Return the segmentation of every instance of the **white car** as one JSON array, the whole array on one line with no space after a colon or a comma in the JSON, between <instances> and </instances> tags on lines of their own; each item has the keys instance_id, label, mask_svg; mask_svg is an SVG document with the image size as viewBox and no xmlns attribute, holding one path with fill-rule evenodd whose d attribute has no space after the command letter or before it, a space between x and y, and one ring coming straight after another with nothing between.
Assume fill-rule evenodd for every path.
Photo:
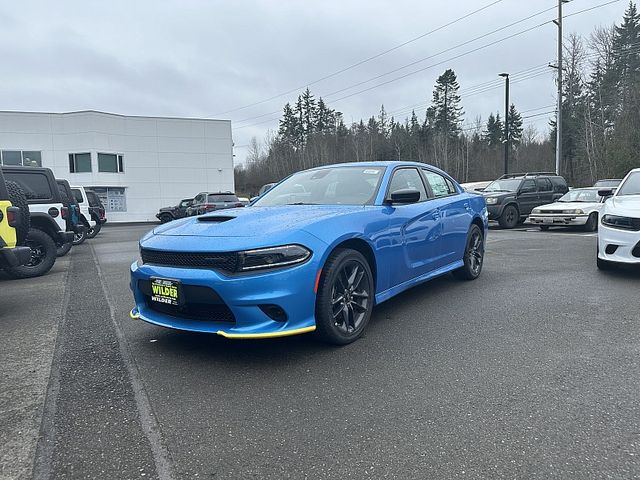
<instances>
[{"instance_id":1,"label":"white car","mask_svg":"<svg viewBox=\"0 0 640 480\"><path fill-rule=\"evenodd\" d=\"M597 265L599 269L608 269L618 264L640 265L640 167L630 171L623 180L613 196L606 200L602 213L598 236L598 242ZM599 191L604 194L604 190Z\"/></svg>"},{"instance_id":2,"label":"white car","mask_svg":"<svg viewBox=\"0 0 640 480\"><path fill-rule=\"evenodd\" d=\"M598 221L600 213L604 206L604 198L598 194L599 189L594 187L572 189L553 203L540 206L533 209L528 219L531 224L539 226L541 230L547 230L552 226L581 226L588 231L595 231L598 227Z\"/></svg>"}]
</instances>

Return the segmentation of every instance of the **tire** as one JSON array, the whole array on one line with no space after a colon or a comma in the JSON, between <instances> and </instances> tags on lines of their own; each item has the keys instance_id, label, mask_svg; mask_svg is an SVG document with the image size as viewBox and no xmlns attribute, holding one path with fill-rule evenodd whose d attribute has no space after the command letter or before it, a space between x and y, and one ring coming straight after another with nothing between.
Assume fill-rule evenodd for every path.
<instances>
[{"instance_id":1,"label":"tire","mask_svg":"<svg viewBox=\"0 0 640 480\"><path fill-rule=\"evenodd\" d=\"M468 234L463 258L464 266L452 272L455 278L462 280L474 280L479 277L482 270L484 255L484 234L481 228L475 224L471 224Z\"/></svg>"},{"instance_id":2,"label":"tire","mask_svg":"<svg viewBox=\"0 0 640 480\"><path fill-rule=\"evenodd\" d=\"M519 213L517 208L513 205L507 205L504 209L502 214L498 220L499 224L501 228L511 229L517 226L519 219Z\"/></svg>"},{"instance_id":3,"label":"tire","mask_svg":"<svg viewBox=\"0 0 640 480\"><path fill-rule=\"evenodd\" d=\"M96 223L95 227L90 227L87 231L87 238L90 239L94 238L100 232L101 228L102 225L100 223Z\"/></svg>"},{"instance_id":4,"label":"tire","mask_svg":"<svg viewBox=\"0 0 640 480\"><path fill-rule=\"evenodd\" d=\"M74 233L74 240L72 241L72 245L79 245L83 243L87 238L87 230L85 229L80 233Z\"/></svg>"},{"instance_id":5,"label":"tire","mask_svg":"<svg viewBox=\"0 0 640 480\"><path fill-rule=\"evenodd\" d=\"M29 263L21 266L6 268L6 272L13 278L32 278L46 274L51 269L55 262L56 258L56 246L54 241L47 233L35 228L30 228L25 244L32 248L32 257Z\"/></svg>"},{"instance_id":6,"label":"tire","mask_svg":"<svg viewBox=\"0 0 640 480\"><path fill-rule=\"evenodd\" d=\"M543 231L547 231L549 230L549 226L542 225L538 227L541 229L539 230Z\"/></svg>"},{"instance_id":7,"label":"tire","mask_svg":"<svg viewBox=\"0 0 640 480\"><path fill-rule=\"evenodd\" d=\"M594 212L590 214L588 219L584 226L584 230L588 232L593 232L597 230L598 226L598 212Z\"/></svg>"},{"instance_id":8,"label":"tire","mask_svg":"<svg viewBox=\"0 0 640 480\"><path fill-rule=\"evenodd\" d=\"M17 245L24 245L28 235L30 227L30 218L29 207L24 193L20 186L16 182L10 181L6 181L6 185L10 202L11 200L12 205L20 209L20 217L21 215L20 223L16 230L17 241Z\"/></svg>"},{"instance_id":9,"label":"tire","mask_svg":"<svg viewBox=\"0 0 640 480\"><path fill-rule=\"evenodd\" d=\"M168 213L164 213L160 215L160 220L163 224L171 221L174 219L172 215Z\"/></svg>"},{"instance_id":10,"label":"tire","mask_svg":"<svg viewBox=\"0 0 640 480\"><path fill-rule=\"evenodd\" d=\"M58 257L62 257L66 255L71 249L73 245L72 241L64 244L56 246L56 256Z\"/></svg>"},{"instance_id":11,"label":"tire","mask_svg":"<svg viewBox=\"0 0 640 480\"><path fill-rule=\"evenodd\" d=\"M364 256L355 250L347 249L337 249L331 255L324 266L320 280L316 303L316 323L318 336L325 342L337 345L346 345L358 339L362 334L370 319L373 307L374 291L374 282L370 267Z\"/></svg>"}]
</instances>

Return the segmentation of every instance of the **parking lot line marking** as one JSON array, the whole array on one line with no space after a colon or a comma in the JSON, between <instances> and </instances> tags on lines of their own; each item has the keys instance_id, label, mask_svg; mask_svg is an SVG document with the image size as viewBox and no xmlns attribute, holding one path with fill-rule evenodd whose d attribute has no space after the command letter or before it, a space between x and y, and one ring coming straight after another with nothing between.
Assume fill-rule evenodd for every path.
<instances>
[{"instance_id":1,"label":"parking lot line marking","mask_svg":"<svg viewBox=\"0 0 640 480\"><path fill-rule=\"evenodd\" d=\"M116 319L114 304L103 277L94 246L90 245L92 255L98 274L99 281L109 308L110 317L115 329L120 351L128 372L143 431L150 443L158 476L162 480L171 480L175 479L170 455L162 439L161 429L143 385L138 369L125 336Z\"/></svg>"}]
</instances>

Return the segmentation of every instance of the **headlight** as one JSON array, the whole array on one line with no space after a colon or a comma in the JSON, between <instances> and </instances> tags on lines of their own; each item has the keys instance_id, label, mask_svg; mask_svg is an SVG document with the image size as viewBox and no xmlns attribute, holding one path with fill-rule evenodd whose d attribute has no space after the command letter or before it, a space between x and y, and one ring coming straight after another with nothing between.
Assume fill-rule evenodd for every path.
<instances>
[{"instance_id":1,"label":"headlight","mask_svg":"<svg viewBox=\"0 0 640 480\"><path fill-rule=\"evenodd\" d=\"M310 257L311 251L299 245L288 245L282 246L243 251L238 253L239 258L238 271L249 271L261 269L274 268L302 263Z\"/></svg>"},{"instance_id":2,"label":"headlight","mask_svg":"<svg viewBox=\"0 0 640 480\"><path fill-rule=\"evenodd\" d=\"M496 197L490 197L486 198L486 204L489 205L493 205L498 203L498 198Z\"/></svg>"},{"instance_id":3,"label":"headlight","mask_svg":"<svg viewBox=\"0 0 640 480\"><path fill-rule=\"evenodd\" d=\"M537 214L541 213L541 210L538 208L534 208L531 213L533 214Z\"/></svg>"},{"instance_id":4,"label":"headlight","mask_svg":"<svg viewBox=\"0 0 640 480\"><path fill-rule=\"evenodd\" d=\"M640 231L640 218L627 217L607 214L602 217L602 224L609 226L613 228L636 231Z\"/></svg>"},{"instance_id":5,"label":"headlight","mask_svg":"<svg viewBox=\"0 0 640 480\"><path fill-rule=\"evenodd\" d=\"M584 213L583 210L579 209L575 209L573 210L564 210L564 213L567 214L573 214L580 215Z\"/></svg>"}]
</instances>

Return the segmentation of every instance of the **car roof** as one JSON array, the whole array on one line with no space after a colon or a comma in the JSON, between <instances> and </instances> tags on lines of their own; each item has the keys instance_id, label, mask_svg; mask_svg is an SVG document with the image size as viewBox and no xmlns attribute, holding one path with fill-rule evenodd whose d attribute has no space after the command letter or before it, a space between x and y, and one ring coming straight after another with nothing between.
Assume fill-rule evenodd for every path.
<instances>
[{"instance_id":1,"label":"car roof","mask_svg":"<svg viewBox=\"0 0 640 480\"><path fill-rule=\"evenodd\" d=\"M393 160L385 161L375 161L355 162L351 162L334 164L324 165L308 169L309 170L313 170L326 168L343 167L375 167L384 168L388 167L395 168L400 166L404 166L422 168L428 168L452 178L450 174L435 166L430 164L412 161Z\"/></svg>"}]
</instances>

